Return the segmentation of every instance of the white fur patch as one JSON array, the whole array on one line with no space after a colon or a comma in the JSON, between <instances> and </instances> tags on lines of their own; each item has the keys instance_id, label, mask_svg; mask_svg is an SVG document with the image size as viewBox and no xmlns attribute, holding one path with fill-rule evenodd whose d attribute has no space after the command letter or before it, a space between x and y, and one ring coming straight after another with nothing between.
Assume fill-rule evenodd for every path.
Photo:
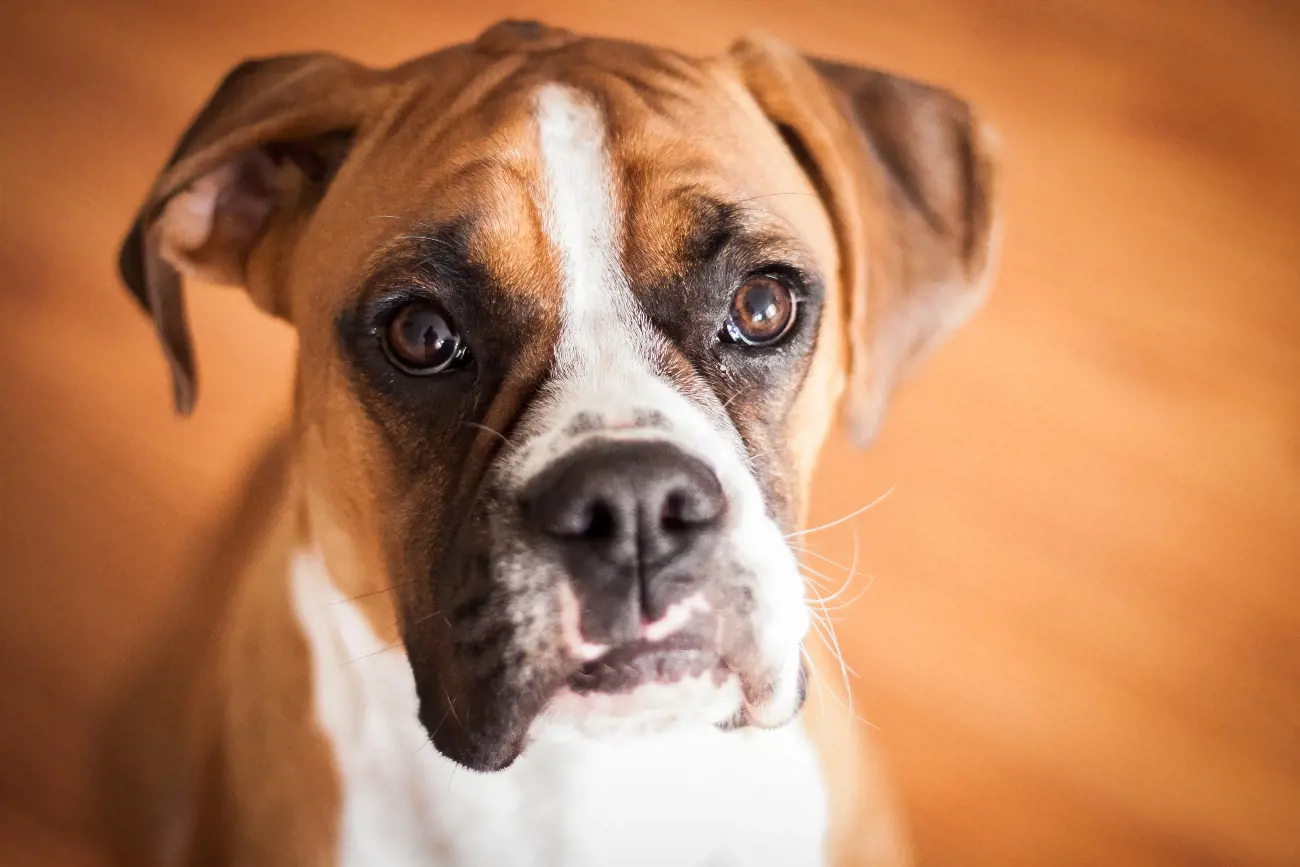
<instances>
[{"instance_id":1,"label":"white fur patch","mask_svg":"<svg viewBox=\"0 0 1300 867\"><path fill-rule=\"evenodd\" d=\"M556 350L558 375L582 379L613 372L626 365L626 359L644 357L649 334L639 324L635 301L624 277L619 258L618 232L621 228L605 150L604 124L598 110L578 93L561 85L552 84L541 87L535 98L539 148L543 162L546 188L542 206L546 231L561 259L564 290L562 335Z\"/></svg>"},{"instance_id":2,"label":"white fur patch","mask_svg":"<svg viewBox=\"0 0 1300 867\"><path fill-rule=\"evenodd\" d=\"M531 745L512 767L484 775L460 768L437 753L417 719L415 686L408 659L400 649L386 650L355 605L344 600L317 554L296 556L291 577L294 602L311 649L316 706L320 722L335 751L343 795L338 867L764 867L812 867L823 864L827 809L815 751L798 723L773 731L751 730L724 733L708 727L675 728L665 733L620 737L566 737L558 730Z\"/></svg>"}]
</instances>

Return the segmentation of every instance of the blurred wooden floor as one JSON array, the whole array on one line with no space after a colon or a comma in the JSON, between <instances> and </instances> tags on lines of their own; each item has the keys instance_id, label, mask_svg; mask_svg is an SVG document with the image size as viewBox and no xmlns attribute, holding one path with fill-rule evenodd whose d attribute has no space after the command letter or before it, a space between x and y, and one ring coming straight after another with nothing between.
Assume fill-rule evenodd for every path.
<instances>
[{"instance_id":1,"label":"blurred wooden floor","mask_svg":"<svg viewBox=\"0 0 1300 867\"><path fill-rule=\"evenodd\" d=\"M871 721L896 776L924 865L1300 865L1300 16L1294 3L1198 2L699 2L692 0L569 2L55 2L6 3L0 38L0 785L0 864L98 864L86 814L89 743L99 712L184 593L188 560L287 399L290 343L285 330L256 316L238 294L200 288L191 294L206 393L192 422L171 418L163 364L146 323L114 280L114 247L175 136L227 67L248 55L326 47L385 64L467 37L507 13L706 52L757 26L817 52L894 68L952 86L977 101L1005 137L1007 230L1003 269L991 304L901 398L878 448L864 456L835 444L824 471L817 516L833 519L895 487L892 496L858 520L815 537L824 556L848 562L856 533L870 589L840 620L858 710Z\"/></svg>"}]
</instances>

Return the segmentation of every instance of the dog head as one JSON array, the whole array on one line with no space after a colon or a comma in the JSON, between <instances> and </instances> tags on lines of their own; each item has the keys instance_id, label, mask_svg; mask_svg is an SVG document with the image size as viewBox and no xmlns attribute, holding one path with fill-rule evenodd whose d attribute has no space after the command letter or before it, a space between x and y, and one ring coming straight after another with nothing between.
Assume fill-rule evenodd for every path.
<instances>
[{"instance_id":1,"label":"dog head","mask_svg":"<svg viewBox=\"0 0 1300 867\"><path fill-rule=\"evenodd\" d=\"M805 693L800 647L810 619L789 535L799 524L812 465L843 392L854 436L872 438L893 383L976 306L986 282L994 227L988 137L964 103L940 90L874 71L808 59L765 37L742 41L723 57L699 60L627 43L589 39L531 24L505 23L476 40L387 70L371 70L331 55L290 56L246 63L231 72L185 135L149 195L121 256L123 278L153 318L173 372L178 409L192 408L197 384L181 293L181 275L245 287L258 306L294 324L299 340L295 421L300 476L312 538L343 585L389 607L414 674L423 722L438 750L473 769L505 768L545 728L782 725L796 714Z\"/></svg>"}]
</instances>

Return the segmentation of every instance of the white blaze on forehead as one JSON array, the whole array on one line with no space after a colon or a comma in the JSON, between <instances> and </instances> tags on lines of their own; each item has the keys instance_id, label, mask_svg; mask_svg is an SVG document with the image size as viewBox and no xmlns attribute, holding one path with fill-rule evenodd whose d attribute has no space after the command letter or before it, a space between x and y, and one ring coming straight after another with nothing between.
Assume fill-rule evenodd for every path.
<instances>
[{"instance_id":1,"label":"white blaze on forehead","mask_svg":"<svg viewBox=\"0 0 1300 867\"><path fill-rule=\"evenodd\" d=\"M620 264L620 213L609 167L604 120L598 108L578 91L562 85L548 84L539 89L534 100L545 186L540 203L545 229L561 261L563 287L562 330L556 353L557 373L563 377L599 374L632 358L645 357L641 351L650 341Z\"/></svg>"}]
</instances>

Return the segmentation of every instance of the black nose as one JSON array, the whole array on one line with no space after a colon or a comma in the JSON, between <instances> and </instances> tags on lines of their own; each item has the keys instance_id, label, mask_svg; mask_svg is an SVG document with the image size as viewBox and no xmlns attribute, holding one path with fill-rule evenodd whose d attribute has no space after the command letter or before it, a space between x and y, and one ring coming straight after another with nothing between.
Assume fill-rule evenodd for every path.
<instances>
[{"instance_id":1,"label":"black nose","mask_svg":"<svg viewBox=\"0 0 1300 867\"><path fill-rule=\"evenodd\" d=\"M725 501L718 477L701 461L664 442L603 442L585 446L562 458L529 485L523 496L526 518L532 530L560 550L583 607L583 631L589 641L619 643L639 638L641 623L659 621L670 605L697 590L718 539Z\"/></svg>"}]
</instances>

